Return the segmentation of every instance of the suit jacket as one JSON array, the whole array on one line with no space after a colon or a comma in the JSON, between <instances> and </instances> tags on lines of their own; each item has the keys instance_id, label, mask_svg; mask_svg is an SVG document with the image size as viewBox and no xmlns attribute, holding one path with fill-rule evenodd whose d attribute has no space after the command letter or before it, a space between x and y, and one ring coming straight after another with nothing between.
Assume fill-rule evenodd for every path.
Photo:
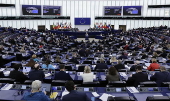
<instances>
[{"instance_id":1,"label":"suit jacket","mask_svg":"<svg viewBox=\"0 0 170 101\"><path fill-rule=\"evenodd\" d=\"M114 66L117 70L121 69L125 69L125 68L124 64L118 64Z\"/></svg>"},{"instance_id":2,"label":"suit jacket","mask_svg":"<svg viewBox=\"0 0 170 101\"><path fill-rule=\"evenodd\" d=\"M124 55L123 55L118 58L119 59L128 59L128 57Z\"/></svg>"},{"instance_id":3,"label":"suit jacket","mask_svg":"<svg viewBox=\"0 0 170 101\"><path fill-rule=\"evenodd\" d=\"M155 81L156 82L158 87L160 87L162 82L170 82L170 73L165 71L161 72L156 72L152 77L151 75L150 80Z\"/></svg>"},{"instance_id":4,"label":"suit jacket","mask_svg":"<svg viewBox=\"0 0 170 101\"><path fill-rule=\"evenodd\" d=\"M72 80L71 76L67 73L63 71L59 71L61 72L55 73L54 81L55 80Z\"/></svg>"},{"instance_id":5,"label":"suit jacket","mask_svg":"<svg viewBox=\"0 0 170 101\"><path fill-rule=\"evenodd\" d=\"M27 79L28 79L22 72L15 70L14 70L10 72L9 77L13 79L15 79L15 81L19 82L23 82L22 83Z\"/></svg>"},{"instance_id":6,"label":"suit jacket","mask_svg":"<svg viewBox=\"0 0 170 101\"><path fill-rule=\"evenodd\" d=\"M43 80L45 77L45 75L43 71L39 70L34 70L29 72L29 76L30 80L38 80L43 81Z\"/></svg>"},{"instance_id":7,"label":"suit jacket","mask_svg":"<svg viewBox=\"0 0 170 101\"><path fill-rule=\"evenodd\" d=\"M108 69L107 64L103 63L98 63L95 68L95 70L98 69Z\"/></svg>"},{"instance_id":8,"label":"suit jacket","mask_svg":"<svg viewBox=\"0 0 170 101\"><path fill-rule=\"evenodd\" d=\"M136 87L141 83L139 82L143 82L148 81L148 75L145 73L139 72L137 73L132 75L132 77L129 77L126 83L131 85L131 84Z\"/></svg>"},{"instance_id":9,"label":"suit jacket","mask_svg":"<svg viewBox=\"0 0 170 101\"><path fill-rule=\"evenodd\" d=\"M73 89L70 93L64 96L63 95L62 101L92 101L87 97L86 93L82 92L78 92L74 90Z\"/></svg>"},{"instance_id":10,"label":"suit jacket","mask_svg":"<svg viewBox=\"0 0 170 101\"><path fill-rule=\"evenodd\" d=\"M86 56L86 51L83 49L82 49L78 52L80 56Z\"/></svg>"},{"instance_id":11,"label":"suit jacket","mask_svg":"<svg viewBox=\"0 0 170 101\"><path fill-rule=\"evenodd\" d=\"M70 63L71 62L78 64L80 63L78 62L76 57L72 57L72 59L70 59Z\"/></svg>"},{"instance_id":12,"label":"suit jacket","mask_svg":"<svg viewBox=\"0 0 170 101\"><path fill-rule=\"evenodd\" d=\"M0 72L0 78L4 78L5 77L3 73L4 72Z\"/></svg>"}]
</instances>

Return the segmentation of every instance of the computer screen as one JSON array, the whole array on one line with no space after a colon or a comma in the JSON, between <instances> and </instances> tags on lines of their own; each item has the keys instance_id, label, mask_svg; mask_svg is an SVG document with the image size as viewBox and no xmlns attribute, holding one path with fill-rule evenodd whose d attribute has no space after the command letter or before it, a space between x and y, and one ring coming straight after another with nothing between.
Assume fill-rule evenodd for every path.
<instances>
[{"instance_id":1,"label":"computer screen","mask_svg":"<svg viewBox=\"0 0 170 101\"><path fill-rule=\"evenodd\" d=\"M25 15L41 15L41 5L22 5L22 14Z\"/></svg>"},{"instance_id":2,"label":"computer screen","mask_svg":"<svg viewBox=\"0 0 170 101\"><path fill-rule=\"evenodd\" d=\"M123 15L137 16L141 16L141 10L142 6L123 6Z\"/></svg>"}]
</instances>

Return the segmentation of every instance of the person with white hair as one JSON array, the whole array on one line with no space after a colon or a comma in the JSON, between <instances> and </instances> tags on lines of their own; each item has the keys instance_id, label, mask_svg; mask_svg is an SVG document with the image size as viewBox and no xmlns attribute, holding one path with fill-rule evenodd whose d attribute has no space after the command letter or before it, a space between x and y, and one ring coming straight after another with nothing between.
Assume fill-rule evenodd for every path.
<instances>
[{"instance_id":1,"label":"person with white hair","mask_svg":"<svg viewBox=\"0 0 170 101\"><path fill-rule=\"evenodd\" d=\"M89 66L85 66L84 70L84 74L81 75L83 79L83 82L93 82L93 73L91 72L91 68Z\"/></svg>"},{"instance_id":2,"label":"person with white hair","mask_svg":"<svg viewBox=\"0 0 170 101\"><path fill-rule=\"evenodd\" d=\"M22 99L22 100L31 101L51 101L49 97L47 96L45 91L42 92L41 89L41 83L42 85L41 81L37 80L36 80L32 82L31 89L32 87L31 92L29 92L25 93Z\"/></svg>"}]
</instances>

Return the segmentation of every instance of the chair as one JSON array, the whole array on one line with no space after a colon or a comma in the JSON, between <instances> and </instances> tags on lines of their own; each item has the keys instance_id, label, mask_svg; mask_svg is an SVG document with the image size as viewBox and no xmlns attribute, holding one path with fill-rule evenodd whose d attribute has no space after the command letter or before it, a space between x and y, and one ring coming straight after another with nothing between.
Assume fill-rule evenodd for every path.
<instances>
[{"instance_id":1,"label":"chair","mask_svg":"<svg viewBox=\"0 0 170 101\"><path fill-rule=\"evenodd\" d=\"M160 71L160 69L154 69L154 71Z\"/></svg>"},{"instance_id":2,"label":"chair","mask_svg":"<svg viewBox=\"0 0 170 101\"><path fill-rule=\"evenodd\" d=\"M85 65L80 65L78 68L77 72L84 72Z\"/></svg>"},{"instance_id":3,"label":"chair","mask_svg":"<svg viewBox=\"0 0 170 101\"><path fill-rule=\"evenodd\" d=\"M72 70L72 66L68 65L65 65L65 69L68 71L72 71L73 69Z\"/></svg>"},{"instance_id":4,"label":"chair","mask_svg":"<svg viewBox=\"0 0 170 101\"><path fill-rule=\"evenodd\" d=\"M124 64L130 63L128 64L134 64L134 61L124 61Z\"/></svg>"},{"instance_id":5,"label":"chair","mask_svg":"<svg viewBox=\"0 0 170 101\"><path fill-rule=\"evenodd\" d=\"M147 101L170 101L170 100L169 96L148 96L146 100Z\"/></svg>"},{"instance_id":6,"label":"chair","mask_svg":"<svg viewBox=\"0 0 170 101\"><path fill-rule=\"evenodd\" d=\"M161 87L169 87L170 86L170 82L162 82L161 85Z\"/></svg>"},{"instance_id":7,"label":"chair","mask_svg":"<svg viewBox=\"0 0 170 101\"><path fill-rule=\"evenodd\" d=\"M96 72L106 72L106 69L96 69Z\"/></svg>"},{"instance_id":8,"label":"chair","mask_svg":"<svg viewBox=\"0 0 170 101\"><path fill-rule=\"evenodd\" d=\"M124 81L109 81L108 85L110 86L108 87L125 87L126 86L126 82Z\"/></svg>"},{"instance_id":9,"label":"chair","mask_svg":"<svg viewBox=\"0 0 170 101\"><path fill-rule=\"evenodd\" d=\"M83 64L92 64L92 61L90 60L85 60L84 59Z\"/></svg>"},{"instance_id":10,"label":"chair","mask_svg":"<svg viewBox=\"0 0 170 101\"><path fill-rule=\"evenodd\" d=\"M29 85L31 85L33 81L34 80L25 80L24 84Z\"/></svg>"},{"instance_id":11,"label":"chair","mask_svg":"<svg viewBox=\"0 0 170 101\"><path fill-rule=\"evenodd\" d=\"M52 82L52 86L65 86L66 80L53 80Z\"/></svg>"},{"instance_id":12,"label":"chair","mask_svg":"<svg viewBox=\"0 0 170 101\"><path fill-rule=\"evenodd\" d=\"M16 79L8 78L0 78L0 83L8 83L13 84L15 80Z\"/></svg>"},{"instance_id":13,"label":"chair","mask_svg":"<svg viewBox=\"0 0 170 101\"><path fill-rule=\"evenodd\" d=\"M98 81L94 81L96 82L83 82L82 87L100 87L100 85Z\"/></svg>"},{"instance_id":14,"label":"chair","mask_svg":"<svg viewBox=\"0 0 170 101\"><path fill-rule=\"evenodd\" d=\"M23 57L21 53L17 53L16 56L16 61L22 61L23 59Z\"/></svg>"},{"instance_id":15,"label":"chair","mask_svg":"<svg viewBox=\"0 0 170 101\"><path fill-rule=\"evenodd\" d=\"M135 101L134 97L130 96L126 97L128 96L116 97L109 96L107 100L108 101Z\"/></svg>"},{"instance_id":16,"label":"chair","mask_svg":"<svg viewBox=\"0 0 170 101\"><path fill-rule=\"evenodd\" d=\"M157 87L157 85L155 81L148 81L144 82L140 82L140 87Z\"/></svg>"}]
</instances>

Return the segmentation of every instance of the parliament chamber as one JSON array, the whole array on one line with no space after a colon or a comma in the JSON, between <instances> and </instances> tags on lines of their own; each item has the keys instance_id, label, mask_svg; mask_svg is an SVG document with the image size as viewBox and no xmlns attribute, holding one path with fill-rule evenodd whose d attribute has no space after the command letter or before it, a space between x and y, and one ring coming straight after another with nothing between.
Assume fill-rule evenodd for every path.
<instances>
[{"instance_id":1,"label":"parliament chamber","mask_svg":"<svg viewBox=\"0 0 170 101\"><path fill-rule=\"evenodd\" d=\"M0 11L2 12L0 15L0 101L170 101L170 35L169 0L96 0L33 0L0 0Z\"/></svg>"}]
</instances>

